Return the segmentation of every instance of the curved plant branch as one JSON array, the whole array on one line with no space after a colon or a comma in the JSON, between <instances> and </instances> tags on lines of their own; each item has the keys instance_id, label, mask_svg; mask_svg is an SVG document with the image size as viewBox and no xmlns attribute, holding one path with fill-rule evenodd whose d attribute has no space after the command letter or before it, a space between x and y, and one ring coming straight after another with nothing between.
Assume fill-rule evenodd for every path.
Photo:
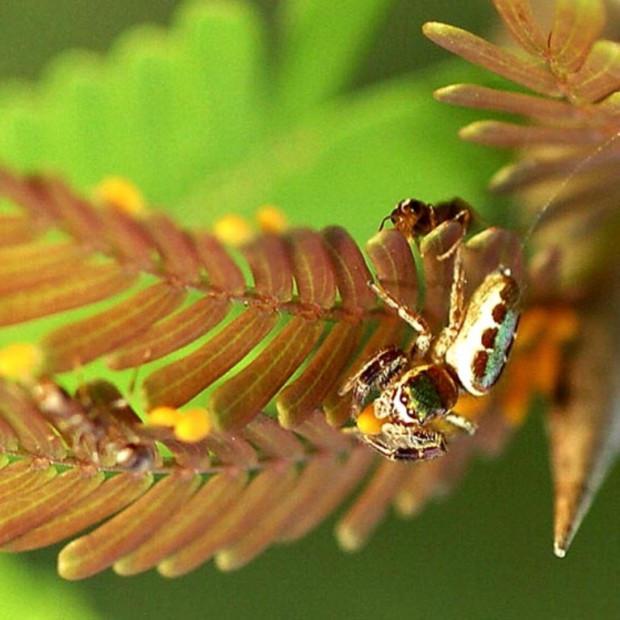
<instances>
[{"instance_id":1,"label":"curved plant branch","mask_svg":"<svg viewBox=\"0 0 620 620\"><path fill-rule=\"evenodd\" d=\"M157 565L165 575L181 574L213 556L223 569L240 566L273 541L295 539L326 517L375 468L362 493L339 523L341 544L353 549L364 543L392 500L409 513L433 493L431 481L451 482L476 448L491 450L507 425L496 420L472 440L456 446L441 466L425 468L426 486L418 487L418 475L400 463L381 462L347 430L336 430L350 419L350 402L337 394L344 378L383 345L405 342L404 323L378 304L367 284L372 275L360 250L343 228L331 227L319 232L298 228L284 234L262 233L239 247L235 256L210 233L182 230L163 214L128 215L109 204L95 204L79 197L56 178L17 176L5 170L0 176L0 194L14 205L0 220L10 230L0 251L3 279L1 321L5 326L107 300L109 305L51 331L41 341L43 360L37 377L1 383L0 427L5 458L0 483L21 480L26 488L4 504L0 522L0 541L6 550L21 550L51 544L107 517L112 519L65 548L60 557L60 573L69 578L83 578L112 564L119 573L134 573ZM140 367L158 358L162 365L142 381L148 407L181 405L206 390L210 393L207 407L214 430L191 444L179 440L170 428L144 425L115 387L104 382L89 381L72 396L50 377L81 367L105 355L114 369ZM370 240L367 252L377 278L396 295L414 306L418 300L416 268L411 248L399 230L387 230ZM443 323L452 272L450 261L436 260L452 244L456 225L427 236L422 242L426 315L436 328ZM506 231L490 228L466 243L465 254L472 286L501 261L522 273L518 239ZM274 399L279 424L262 413ZM170 456L162 457L154 442L166 447ZM240 311L228 320L232 306Z\"/></svg>"}]
</instances>

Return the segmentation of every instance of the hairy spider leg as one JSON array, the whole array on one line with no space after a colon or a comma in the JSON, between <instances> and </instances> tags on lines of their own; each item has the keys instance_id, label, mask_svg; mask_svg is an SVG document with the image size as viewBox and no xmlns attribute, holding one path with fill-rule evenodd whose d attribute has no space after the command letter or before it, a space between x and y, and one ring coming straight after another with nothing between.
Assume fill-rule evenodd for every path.
<instances>
[{"instance_id":1,"label":"hairy spider leg","mask_svg":"<svg viewBox=\"0 0 620 620\"><path fill-rule=\"evenodd\" d=\"M358 414L371 390L376 389L382 391L391 383L394 378L400 375L409 364L409 358L405 352L395 346L391 345L378 351L362 366L360 370L348 379L338 392L341 397L352 390L352 413L354 417Z\"/></svg>"},{"instance_id":2,"label":"hairy spider leg","mask_svg":"<svg viewBox=\"0 0 620 620\"><path fill-rule=\"evenodd\" d=\"M449 300L448 323L443 329L433 344L431 355L432 359L437 363L441 363L444 359L447 351L456 338L462 326L464 318L466 305L465 300L465 278L462 255L460 248L454 259L453 274Z\"/></svg>"},{"instance_id":3,"label":"hairy spider leg","mask_svg":"<svg viewBox=\"0 0 620 620\"><path fill-rule=\"evenodd\" d=\"M432 340L432 334L428 324L421 314L403 304L384 288L380 284L370 281L368 285L378 298L388 306L396 311L399 317L414 329L418 334L415 345L417 353L421 356L425 356L430 349Z\"/></svg>"}]
</instances>

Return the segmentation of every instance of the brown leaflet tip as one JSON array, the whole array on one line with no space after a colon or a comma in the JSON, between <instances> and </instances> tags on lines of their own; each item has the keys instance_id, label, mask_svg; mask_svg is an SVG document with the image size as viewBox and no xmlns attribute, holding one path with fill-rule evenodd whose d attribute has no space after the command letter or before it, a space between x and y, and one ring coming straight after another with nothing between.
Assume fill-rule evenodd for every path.
<instances>
[{"instance_id":1,"label":"brown leaflet tip","mask_svg":"<svg viewBox=\"0 0 620 620\"><path fill-rule=\"evenodd\" d=\"M617 383L618 367L615 352L618 340L617 321L613 306L607 295L598 308L595 300L591 300L589 310L582 318L582 329L563 373L563 383L549 415L548 428L555 498L554 521L554 548L565 554L575 536L620 448L620 409L617 404L620 394Z\"/></svg>"}]
</instances>

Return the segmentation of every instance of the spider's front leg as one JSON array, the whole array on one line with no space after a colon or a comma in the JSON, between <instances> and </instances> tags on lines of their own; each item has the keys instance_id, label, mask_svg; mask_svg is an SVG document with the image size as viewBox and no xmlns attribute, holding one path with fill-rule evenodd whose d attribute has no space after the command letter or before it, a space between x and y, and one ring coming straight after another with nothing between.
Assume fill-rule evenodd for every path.
<instances>
[{"instance_id":1,"label":"spider's front leg","mask_svg":"<svg viewBox=\"0 0 620 620\"><path fill-rule=\"evenodd\" d=\"M380 284L370 281L367 286L377 295L377 297L389 307L395 310L400 318L413 328L418 334L416 341L415 348L419 356L424 356L430 350L432 339L432 334L429 326L426 320L420 314L399 301Z\"/></svg>"},{"instance_id":2,"label":"spider's front leg","mask_svg":"<svg viewBox=\"0 0 620 620\"><path fill-rule=\"evenodd\" d=\"M450 292L448 319L448 324L443 329L433 344L432 357L434 361L441 363L444 359L447 351L457 337L462 325L466 308L465 297L465 287L466 281L463 264L463 259L459 248L454 259L453 276Z\"/></svg>"},{"instance_id":3,"label":"spider's front leg","mask_svg":"<svg viewBox=\"0 0 620 620\"><path fill-rule=\"evenodd\" d=\"M342 385L338 392L340 397L352 391L352 414L355 418L361 410L366 399L372 390L382 391L409 366L410 362L406 353L397 347L392 345L379 350L353 375Z\"/></svg>"}]
</instances>

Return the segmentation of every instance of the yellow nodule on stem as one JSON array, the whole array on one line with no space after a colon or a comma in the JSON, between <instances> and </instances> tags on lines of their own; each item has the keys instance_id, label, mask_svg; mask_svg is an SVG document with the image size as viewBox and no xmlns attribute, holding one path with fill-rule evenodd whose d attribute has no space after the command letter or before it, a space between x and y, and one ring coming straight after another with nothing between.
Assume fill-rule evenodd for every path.
<instances>
[{"instance_id":1,"label":"yellow nodule on stem","mask_svg":"<svg viewBox=\"0 0 620 620\"><path fill-rule=\"evenodd\" d=\"M365 435L376 435L381 433L384 421L376 417L374 409L374 403L369 403L357 417L356 422L357 427L360 432Z\"/></svg>"},{"instance_id":2,"label":"yellow nodule on stem","mask_svg":"<svg viewBox=\"0 0 620 620\"><path fill-rule=\"evenodd\" d=\"M223 243L235 246L239 246L251 240L254 236L254 232L248 221L243 217L236 215L227 215L216 220L213 226L213 234Z\"/></svg>"},{"instance_id":3,"label":"yellow nodule on stem","mask_svg":"<svg viewBox=\"0 0 620 620\"><path fill-rule=\"evenodd\" d=\"M181 413L177 422L174 428L174 433L177 439L186 442L196 442L202 440L211 432L212 428L208 413L205 409L199 408L192 408Z\"/></svg>"},{"instance_id":4,"label":"yellow nodule on stem","mask_svg":"<svg viewBox=\"0 0 620 620\"><path fill-rule=\"evenodd\" d=\"M148 212L148 208L142 194L137 187L127 180L121 177L115 176L111 176L102 180L96 188L94 194L97 201L107 206L132 216L136 217L145 216Z\"/></svg>"},{"instance_id":5,"label":"yellow nodule on stem","mask_svg":"<svg viewBox=\"0 0 620 620\"><path fill-rule=\"evenodd\" d=\"M273 205L264 205L257 210L256 215L256 221L260 230L267 233L282 234L289 228L289 223L287 218L283 211Z\"/></svg>"},{"instance_id":6,"label":"yellow nodule on stem","mask_svg":"<svg viewBox=\"0 0 620 620\"><path fill-rule=\"evenodd\" d=\"M37 346L30 343L13 343L0 350L0 376L12 379L24 379L32 377L35 373L42 360L42 355L40 350Z\"/></svg>"},{"instance_id":7,"label":"yellow nodule on stem","mask_svg":"<svg viewBox=\"0 0 620 620\"><path fill-rule=\"evenodd\" d=\"M147 413L147 424L154 426L173 427L176 425L181 415L178 409L166 406L160 406L153 409Z\"/></svg>"}]
</instances>

